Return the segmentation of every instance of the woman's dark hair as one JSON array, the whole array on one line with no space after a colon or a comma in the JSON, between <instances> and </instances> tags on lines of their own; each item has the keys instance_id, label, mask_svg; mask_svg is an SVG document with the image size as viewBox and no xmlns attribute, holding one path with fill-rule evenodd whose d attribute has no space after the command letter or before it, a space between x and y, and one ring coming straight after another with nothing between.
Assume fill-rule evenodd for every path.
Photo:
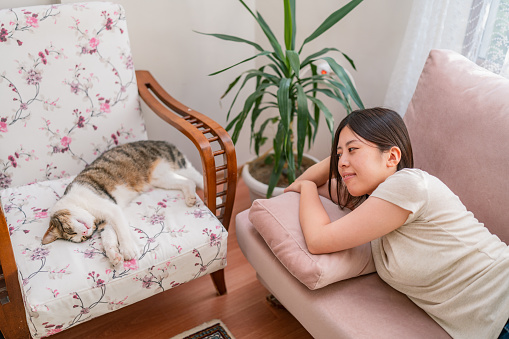
<instances>
[{"instance_id":1,"label":"woman's dark hair","mask_svg":"<svg viewBox=\"0 0 509 339\"><path fill-rule=\"evenodd\" d=\"M337 179L337 188L338 201L341 208L347 207L352 208L356 207L365 200L366 196L355 197L350 194L344 185L338 169L337 147L341 131L347 126L358 136L376 145L381 152L386 152L396 145L401 151L401 159L397 167L397 171L406 168L413 168L414 164L411 144L408 132L403 120L399 114L389 109L377 107L368 109L356 110L347 115L341 122L337 128L331 150L329 178L329 182L328 189L331 196L331 183L333 178Z\"/></svg>"}]
</instances>

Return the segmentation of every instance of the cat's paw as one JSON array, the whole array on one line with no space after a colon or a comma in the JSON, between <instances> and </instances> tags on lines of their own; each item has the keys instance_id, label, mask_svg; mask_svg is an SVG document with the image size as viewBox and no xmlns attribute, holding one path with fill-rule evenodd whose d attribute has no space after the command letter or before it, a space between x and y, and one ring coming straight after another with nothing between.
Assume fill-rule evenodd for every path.
<instances>
[{"instance_id":1,"label":"cat's paw","mask_svg":"<svg viewBox=\"0 0 509 339\"><path fill-rule=\"evenodd\" d=\"M116 266L123 261L123 256L120 254L118 249L117 246L111 246L106 248L105 249L106 255L112 265L112 266Z\"/></svg>"},{"instance_id":2,"label":"cat's paw","mask_svg":"<svg viewBox=\"0 0 509 339\"><path fill-rule=\"evenodd\" d=\"M196 201L196 196L192 195L185 197L185 199L186 205L190 207L195 205Z\"/></svg>"},{"instance_id":3,"label":"cat's paw","mask_svg":"<svg viewBox=\"0 0 509 339\"><path fill-rule=\"evenodd\" d=\"M124 261L128 261L136 258L138 253L137 254L137 249L135 244L134 243L124 244L126 243L119 245L120 249L120 253L123 258Z\"/></svg>"}]
</instances>

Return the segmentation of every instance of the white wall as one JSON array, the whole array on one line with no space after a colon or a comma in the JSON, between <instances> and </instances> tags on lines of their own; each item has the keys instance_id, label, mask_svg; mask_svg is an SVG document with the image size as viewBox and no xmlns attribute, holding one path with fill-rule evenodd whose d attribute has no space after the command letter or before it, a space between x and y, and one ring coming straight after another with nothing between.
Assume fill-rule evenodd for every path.
<instances>
[{"instance_id":1,"label":"white wall","mask_svg":"<svg viewBox=\"0 0 509 339\"><path fill-rule=\"evenodd\" d=\"M171 95L188 106L209 116L225 126L230 99L226 99L221 104L219 99L230 82L242 71L256 66L253 62L212 77L206 75L255 54L252 47L197 34L193 30L211 33L222 33L235 35L267 45L265 39L252 18L237 0L115 0L125 7L133 56L136 68L150 70ZM412 3L412 0L365 0L339 24L310 44L304 50L305 54L314 52L324 47L335 47L345 52L355 61L358 71L352 73L363 101L367 107L383 104L387 85L397 56ZM323 0L319 1L297 0L298 26L298 45L332 12L344 5L347 1ZM151 138L168 140L178 145L189 157L196 166L200 165L199 157L192 144L175 131L155 117L147 120L148 131ZM258 0L247 0L247 4L261 12L282 42L282 1ZM330 145L330 138L323 122L321 132L315 147L309 152L319 158L327 156ZM238 163L242 164L252 156L249 147L249 125L237 145ZM59 3L59 0L0 0L0 8L5 8L45 4ZM334 102L327 102L339 122L344 115L342 108ZM79 2L74 0L64 0L61 2Z\"/></svg>"}]
</instances>

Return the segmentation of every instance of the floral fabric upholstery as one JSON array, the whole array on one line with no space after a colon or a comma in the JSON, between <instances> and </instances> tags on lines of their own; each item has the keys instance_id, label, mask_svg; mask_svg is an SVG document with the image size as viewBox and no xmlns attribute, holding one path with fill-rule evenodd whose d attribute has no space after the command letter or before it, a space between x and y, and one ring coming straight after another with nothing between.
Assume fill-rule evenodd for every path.
<instances>
[{"instance_id":1,"label":"floral fabric upholstery","mask_svg":"<svg viewBox=\"0 0 509 339\"><path fill-rule=\"evenodd\" d=\"M226 265L226 231L214 215L199 200L194 207L187 207L180 191L154 190L137 197L125 211L132 232L137 235L139 256L120 267L112 267L105 255L99 233L79 244L59 240L44 246L40 242L49 224L48 211L63 194L65 188L72 178L104 151L118 144L147 138L140 110L134 69L130 51L124 12L121 6L110 3L93 2L77 4L41 6L0 11L0 197L10 234L19 274L29 327L33 337L47 336L220 269Z\"/></svg>"},{"instance_id":2,"label":"floral fabric upholstery","mask_svg":"<svg viewBox=\"0 0 509 339\"><path fill-rule=\"evenodd\" d=\"M0 11L0 145L0 189L38 181L59 178L77 174L99 154L117 144L146 138L144 125L140 110L135 73L129 45L124 11L121 6L108 3L90 3L86 4L41 6Z\"/></svg>"},{"instance_id":3,"label":"floral fabric upholstery","mask_svg":"<svg viewBox=\"0 0 509 339\"><path fill-rule=\"evenodd\" d=\"M137 240L139 253L138 258L124 263L117 267L112 267L105 254L98 231L90 239L80 244L59 240L47 245L41 245L41 240L48 226L48 210L62 195L71 178L64 178L1 191L1 201L5 212L23 291L28 324L34 339L56 333L95 317L134 303L157 293L174 287L222 268L226 265L227 233L221 224L199 199L195 206L187 208L182 192L157 189L139 196L124 210Z\"/></svg>"}]
</instances>

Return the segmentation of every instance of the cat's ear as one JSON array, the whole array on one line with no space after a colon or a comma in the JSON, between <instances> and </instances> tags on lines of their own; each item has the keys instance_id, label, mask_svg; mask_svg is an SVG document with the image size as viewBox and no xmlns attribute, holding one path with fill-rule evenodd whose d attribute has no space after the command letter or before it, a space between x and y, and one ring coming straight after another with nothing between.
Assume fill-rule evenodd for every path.
<instances>
[{"instance_id":1,"label":"cat's ear","mask_svg":"<svg viewBox=\"0 0 509 339\"><path fill-rule=\"evenodd\" d=\"M52 217L50 221L50 224L48 229L44 235L42 239L42 244L45 245L50 243L62 237L60 233L58 226L57 228L57 223L60 223L57 218L53 217Z\"/></svg>"}]
</instances>

